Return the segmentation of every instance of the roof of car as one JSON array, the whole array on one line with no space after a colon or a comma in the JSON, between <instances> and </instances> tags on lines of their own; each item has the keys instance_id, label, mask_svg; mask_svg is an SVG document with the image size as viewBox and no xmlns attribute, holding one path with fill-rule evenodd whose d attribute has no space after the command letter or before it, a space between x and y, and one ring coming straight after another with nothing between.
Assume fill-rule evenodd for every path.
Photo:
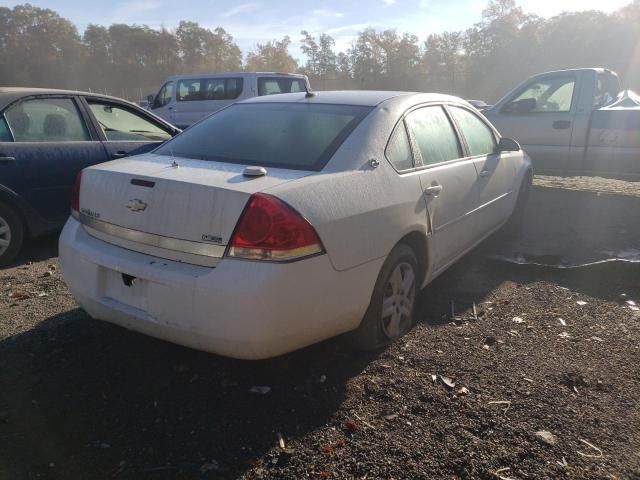
<instances>
[{"instance_id":1,"label":"roof of car","mask_svg":"<svg viewBox=\"0 0 640 480\"><path fill-rule=\"evenodd\" d=\"M455 97L439 94L409 92L391 91L346 90L342 91L317 91L313 97L307 97L305 92L263 96L250 98L239 103L304 103L327 104L343 105L366 106L374 107L388 100L398 97L419 96L421 102L430 102L460 100Z\"/></svg>"},{"instance_id":2,"label":"roof of car","mask_svg":"<svg viewBox=\"0 0 640 480\"><path fill-rule=\"evenodd\" d=\"M97 93L69 90L40 88L26 87L0 87L0 110L6 108L4 107L21 98L36 95L80 95L104 98L112 100L123 101L122 99Z\"/></svg>"},{"instance_id":3,"label":"roof of car","mask_svg":"<svg viewBox=\"0 0 640 480\"><path fill-rule=\"evenodd\" d=\"M175 74L169 77L166 81L186 79L197 79L218 78L241 77L246 78L255 76L276 77L286 77L305 78L305 75L285 72L210 72L208 73Z\"/></svg>"}]
</instances>

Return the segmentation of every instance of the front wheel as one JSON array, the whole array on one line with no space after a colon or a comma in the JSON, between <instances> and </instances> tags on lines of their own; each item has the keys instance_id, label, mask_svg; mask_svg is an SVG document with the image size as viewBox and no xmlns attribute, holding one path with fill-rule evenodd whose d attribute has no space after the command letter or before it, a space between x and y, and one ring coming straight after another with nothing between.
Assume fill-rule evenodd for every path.
<instances>
[{"instance_id":1,"label":"front wheel","mask_svg":"<svg viewBox=\"0 0 640 480\"><path fill-rule=\"evenodd\" d=\"M11 209L4 204L0 204L0 267L8 265L18 254L22 245L24 236L24 230L22 222L19 216Z\"/></svg>"},{"instance_id":2,"label":"front wheel","mask_svg":"<svg viewBox=\"0 0 640 480\"><path fill-rule=\"evenodd\" d=\"M405 334L410 330L414 323L413 316L418 286L418 272L416 255L411 248L403 244L399 244L391 252L383 266L376 282L370 305L359 327L351 335L351 342L356 348L364 350L371 350L383 347Z\"/></svg>"}]
</instances>

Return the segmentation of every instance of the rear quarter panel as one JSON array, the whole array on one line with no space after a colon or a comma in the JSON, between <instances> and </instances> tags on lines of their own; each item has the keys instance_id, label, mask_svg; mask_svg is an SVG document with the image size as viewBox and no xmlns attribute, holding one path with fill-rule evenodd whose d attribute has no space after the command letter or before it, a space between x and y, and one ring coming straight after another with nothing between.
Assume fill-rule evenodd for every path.
<instances>
[{"instance_id":1,"label":"rear quarter panel","mask_svg":"<svg viewBox=\"0 0 640 480\"><path fill-rule=\"evenodd\" d=\"M418 175L399 176L384 157L384 149L398 118L397 109L377 108L362 122L340 148L322 172L275 188L266 192L278 196L302 213L316 229L336 270L346 270L379 258L385 257L403 236L412 231L427 232L427 218L426 207ZM376 159L380 164L378 168L371 167L370 159Z\"/></svg>"}]
</instances>

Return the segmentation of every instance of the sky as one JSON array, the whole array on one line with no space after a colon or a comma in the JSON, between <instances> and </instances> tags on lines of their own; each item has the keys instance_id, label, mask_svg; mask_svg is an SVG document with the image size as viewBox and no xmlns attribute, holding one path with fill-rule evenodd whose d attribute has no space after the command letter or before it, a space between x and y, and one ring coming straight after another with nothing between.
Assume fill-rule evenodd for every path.
<instances>
[{"instance_id":1,"label":"sky","mask_svg":"<svg viewBox=\"0 0 640 480\"><path fill-rule=\"evenodd\" d=\"M244 53L254 48L256 44L288 35L293 39L292 54L299 59L302 55L299 49L300 30L308 30L314 37L324 32L336 39L336 51L345 51L360 31L369 26L379 29L395 28L400 32L414 33L421 39L426 39L429 33L463 30L480 21L482 12L489 0L368 0L364 1L344 0L242 0L234 2L218 0L130 0L105 2L101 5L73 0L28 0L32 5L53 10L74 22L81 33L89 23L108 25L113 23L146 24L153 28L175 29L180 20L190 20L212 29L220 26L233 36ZM530 13L548 17L567 11L594 9L612 12L631 2L631 0L520 0L516 2ZM0 1L0 6L12 7L22 2Z\"/></svg>"}]
</instances>

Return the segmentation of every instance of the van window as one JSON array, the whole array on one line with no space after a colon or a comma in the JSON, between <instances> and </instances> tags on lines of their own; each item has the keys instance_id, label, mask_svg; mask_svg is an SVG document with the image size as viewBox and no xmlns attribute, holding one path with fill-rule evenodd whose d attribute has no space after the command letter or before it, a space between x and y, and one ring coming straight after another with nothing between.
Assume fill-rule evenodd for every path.
<instances>
[{"instance_id":1,"label":"van window","mask_svg":"<svg viewBox=\"0 0 640 480\"><path fill-rule=\"evenodd\" d=\"M262 77L258 79L258 95L260 96L284 93L292 93L305 91L305 80L300 78L274 77Z\"/></svg>"},{"instance_id":2,"label":"van window","mask_svg":"<svg viewBox=\"0 0 640 480\"><path fill-rule=\"evenodd\" d=\"M216 113L186 130L156 150L155 154L248 165L318 171L322 169L342 143L359 123L373 109L369 107L343 105L282 103L238 103Z\"/></svg>"},{"instance_id":3,"label":"van window","mask_svg":"<svg viewBox=\"0 0 640 480\"><path fill-rule=\"evenodd\" d=\"M173 95L174 86L172 81L168 81L163 85L155 98L152 108L159 108L166 105L172 101Z\"/></svg>"},{"instance_id":4,"label":"van window","mask_svg":"<svg viewBox=\"0 0 640 480\"><path fill-rule=\"evenodd\" d=\"M238 98L242 92L243 82L243 78L221 78L196 79L187 79L178 81L177 100L180 101L215 100L232 100Z\"/></svg>"}]
</instances>

